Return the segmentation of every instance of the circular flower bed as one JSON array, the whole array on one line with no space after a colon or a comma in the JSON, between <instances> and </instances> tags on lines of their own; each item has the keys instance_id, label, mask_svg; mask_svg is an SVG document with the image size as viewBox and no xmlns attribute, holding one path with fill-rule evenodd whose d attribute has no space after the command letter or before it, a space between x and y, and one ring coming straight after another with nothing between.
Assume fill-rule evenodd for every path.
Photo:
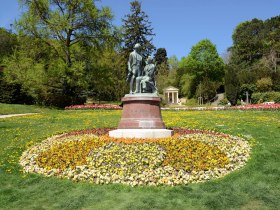
<instances>
[{"instance_id":1,"label":"circular flower bed","mask_svg":"<svg viewBox=\"0 0 280 210\"><path fill-rule=\"evenodd\" d=\"M159 139L128 139L120 138L116 139L112 138L107 135L108 129L95 129L64 134L51 137L41 143L30 148L21 155L20 163L26 173L38 173L47 176L54 176L71 179L77 181L89 181L97 184L120 183L128 184L132 186L139 185L174 185L201 182L216 178L222 177L233 171L238 169L244 166L249 157L250 151L250 146L248 142L240 137L236 137L224 134L204 131L183 129L174 129L176 134L172 137Z\"/></svg>"}]
</instances>

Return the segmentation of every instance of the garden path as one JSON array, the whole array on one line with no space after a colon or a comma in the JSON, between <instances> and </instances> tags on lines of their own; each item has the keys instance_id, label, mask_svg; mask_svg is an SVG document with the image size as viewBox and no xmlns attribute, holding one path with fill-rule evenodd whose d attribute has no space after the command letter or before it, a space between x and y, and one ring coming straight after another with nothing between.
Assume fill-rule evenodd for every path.
<instances>
[{"instance_id":1,"label":"garden path","mask_svg":"<svg viewBox=\"0 0 280 210\"><path fill-rule=\"evenodd\" d=\"M223 99L225 98L225 94L223 93L219 94L216 95L218 96L217 100L210 104L213 106L218 106L219 102Z\"/></svg>"},{"instance_id":2,"label":"garden path","mask_svg":"<svg viewBox=\"0 0 280 210\"><path fill-rule=\"evenodd\" d=\"M0 115L0 118L16 117L19 116L32 115L37 114L39 113L26 113L22 114L12 114L4 115Z\"/></svg>"}]
</instances>

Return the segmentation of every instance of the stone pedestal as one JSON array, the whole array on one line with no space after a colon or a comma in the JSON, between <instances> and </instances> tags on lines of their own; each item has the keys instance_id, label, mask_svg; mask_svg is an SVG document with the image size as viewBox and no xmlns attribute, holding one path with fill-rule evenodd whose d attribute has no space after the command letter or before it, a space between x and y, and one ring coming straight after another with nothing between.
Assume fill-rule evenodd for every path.
<instances>
[{"instance_id":1,"label":"stone pedestal","mask_svg":"<svg viewBox=\"0 0 280 210\"><path fill-rule=\"evenodd\" d=\"M127 95L122 99L123 105L123 111L121 119L119 124L118 129L165 129L165 126L162 120L161 112L160 107L160 98L156 96L147 94L135 94L131 95Z\"/></svg>"},{"instance_id":2,"label":"stone pedestal","mask_svg":"<svg viewBox=\"0 0 280 210\"><path fill-rule=\"evenodd\" d=\"M109 132L109 136L118 138L122 137L133 138L156 138L169 137L173 135L173 131L165 129L165 126L162 119L160 107L160 99L157 95L153 94L128 94L122 98L123 106L123 111L121 119L117 130L111 131Z\"/></svg>"}]
</instances>

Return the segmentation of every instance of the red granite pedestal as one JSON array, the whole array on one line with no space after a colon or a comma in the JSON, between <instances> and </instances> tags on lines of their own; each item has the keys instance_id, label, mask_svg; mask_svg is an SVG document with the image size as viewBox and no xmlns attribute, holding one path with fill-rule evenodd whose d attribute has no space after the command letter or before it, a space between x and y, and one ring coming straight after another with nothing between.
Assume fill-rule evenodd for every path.
<instances>
[{"instance_id":1,"label":"red granite pedestal","mask_svg":"<svg viewBox=\"0 0 280 210\"><path fill-rule=\"evenodd\" d=\"M160 104L161 99L157 95L151 94L129 94L122 98L123 106L123 111L121 119L117 130L110 131L108 136L117 137L142 138L156 138L169 137L173 135L173 131L166 129L161 115Z\"/></svg>"}]
</instances>

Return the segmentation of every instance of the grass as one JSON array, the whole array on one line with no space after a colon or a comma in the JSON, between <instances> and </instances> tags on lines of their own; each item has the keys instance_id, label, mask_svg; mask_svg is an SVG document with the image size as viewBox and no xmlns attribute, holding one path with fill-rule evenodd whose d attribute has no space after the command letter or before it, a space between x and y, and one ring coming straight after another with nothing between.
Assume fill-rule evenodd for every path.
<instances>
[{"instance_id":1,"label":"grass","mask_svg":"<svg viewBox=\"0 0 280 210\"><path fill-rule=\"evenodd\" d=\"M0 193L0 209L106 209L278 209L280 205L280 163L279 159L280 145L280 112L264 111L236 111L231 110L225 111L163 111L163 119L168 127L185 127L214 130L231 134L244 136L255 144L250 160L244 168L220 179L204 183L173 187L132 187L114 184L108 185L97 185L86 183L75 183L71 181L52 178L48 178L33 174L22 174L17 162L21 154L27 147L43 140L49 136L63 132L98 127L117 127L121 114L121 110L103 111L99 110L91 111L77 111L45 110L41 114L20 117L0 119L0 178L1 182Z\"/></svg>"},{"instance_id":2,"label":"grass","mask_svg":"<svg viewBox=\"0 0 280 210\"><path fill-rule=\"evenodd\" d=\"M0 115L14 114L31 113L39 113L43 112L48 109L46 108L45 108L33 105L24 105L16 104L10 105L12 104L6 104L0 103Z\"/></svg>"}]
</instances>

